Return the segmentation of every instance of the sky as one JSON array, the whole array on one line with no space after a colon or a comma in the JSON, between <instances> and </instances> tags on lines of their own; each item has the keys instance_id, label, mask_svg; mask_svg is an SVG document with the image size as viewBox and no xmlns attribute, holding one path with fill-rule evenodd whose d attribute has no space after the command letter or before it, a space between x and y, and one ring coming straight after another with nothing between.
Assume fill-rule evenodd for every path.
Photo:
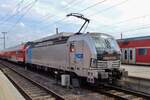
<instances>
[{"instance_id":1,"label":"sky","mask_svg":"<svg viewBox=\"0 0 150 100\"><path fill-rule=\"evenodd\" d=\"M120 38L122 33L123 38L137 37L142 36L150 36L150 0L0 0L0 32L6 32L7 32L6 37L6 47L10 47L21 43L38 39L47 36L51 35L56 33L56 28L58 28L60 32L77 32L83 23L84 21L80 19L75 18L71 17L66 17L67 14L72 13L82 13L85 17L90 19L90 23L85 32L95 32L106 33L111 35L118 39ZM0 33L0 49L3 49L3 38L2 40L3 35Z\"/></svg>"}]
</instances>

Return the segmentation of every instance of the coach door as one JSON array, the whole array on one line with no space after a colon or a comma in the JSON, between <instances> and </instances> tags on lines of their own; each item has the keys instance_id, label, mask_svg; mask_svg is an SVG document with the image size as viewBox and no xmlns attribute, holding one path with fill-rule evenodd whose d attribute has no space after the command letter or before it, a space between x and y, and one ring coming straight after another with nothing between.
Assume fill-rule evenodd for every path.
<instances>
[{"instance_id":1,"label":"coach door","mask_svg":"<svg viewBox=\"0 0 150 100\"><path fill-rule=\"evenodd\" d=\"M136 59L135 55L136 57L135 52L135 48L123 48L122 51L122 63L129 64L135 64L135 60Z\"/></svg>"},{"instance_id":2,"label":"coach door","mask_svg":"<svg viewBox=\"0 0 150 100\"><path fill-rule=\"evenodd\" d=\"M128 55L129 53L128 48L122 48L122 63L126 63L126 65L129 61L129 57Z\"/></svg>"},{"instance_id":3,"label":"coach door","mask_svg":"<svg viewBox=\"0 0 150 100\"><path fill-rule=\"evenodd\" d=\"M128 56L129 60L129 64L135 64L135 57L136 59L135 55L136 57L135 52L135 48L129 48L128 50L128 54L129 58Z\"/></svg>"}]
</instances>

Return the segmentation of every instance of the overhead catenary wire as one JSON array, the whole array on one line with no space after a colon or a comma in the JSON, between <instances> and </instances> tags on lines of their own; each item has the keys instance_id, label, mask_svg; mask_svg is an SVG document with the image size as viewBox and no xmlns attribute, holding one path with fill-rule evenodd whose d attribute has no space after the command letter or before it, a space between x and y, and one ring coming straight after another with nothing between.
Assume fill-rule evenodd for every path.
<instances>
[{"instance_id":1,"label":"overhead catenary wire","mask_svg":"<svg viewBox=\"0 0 150 100\"><path fill-rule=\"evenodd\" d=\"M146 15L138 16L126 19L121 21L115 22L112 24L108 25L104 25L101 27L110 27L115 25L125 24L123 23L128 23L130 20L130 22L135 20L144 18L148 16L150 16L150 14L148 14ZM118 26L114 26L116 27Z\"/></svg>"},{"instance_id":2,"label":"overhead catenary wire","mask_svg":"<svg viewBox=\"0 0 150 100\"><path fill-rule=\"evenodd\" d=\"M121 5L127 2L128 1L130 0L125 0L123 1L118 3L111 6L107 8L101 9L103 10L98 11L95 13L89 15L87 16L92 16L92 17L105 11L109 10L113 8Z\"/></svg>"},{"instance_id":3,"label":"overhead catenary wire","mask_svg":"<svg viewBox=\"0 0 150 100\"><path fill-rule=\"evenodd\" d=\"M104 2L104 1L108 1L107 0L103 0L102 2L101 0L101 3L99 1L97 5L97 3L86 8L82 9L82 11L85 11L89 9L98 5ZM55 23L53 23L50 25L57 23L66 19L67 18L63 18L59 20L54 22ZM116 6L115 4L114 6L110 7L112 8ZM125 0L127 1L129 0ZM49 24L48 26L50 26ZM119 4L120 6L120 3ZM108 9L108 8L107 7L107 9ZM109 7L109 9L110 9L110 8ZM105 8L105 10L106 10L106 9Z\"/></svg>"},{"instance_id":4,"label":"overhead catenary wire","mask_svg":"<svg viewBox=\"0 0 150 100\"><path fill-rule=\"evenodd\" d=\"M29 6L32 5L32 4L34 1L31 2L26 4L25 7L21 8L21 7L18 9L22 8L20 9L22 10L18 11L10 16L7 17L4 21L0 23L1 25L5 25L3 24L9 21L9 20L23 12L24 10L28 9ZM22 1L22 3L23 3L23 2ZM20 3L20 5L21 5L21 4Z\"/></svg>"},{"instance_id":5,"label":"overhead catenary wire","mask_svg":"<svg viewBox=\"0 0 150 100\"><path fill-rule=\"evenodd\" d=\"M119 33L124 33L131 32L139 30L146 29L150 28L150 24L147 24L143 25L137 28L134 28L122 31L114 32L110 32L112 33L121 34Z\"/></svg>"},{"instance_id":6,"label":"overhead catenary wire","mask_svg":"<svg viewBox=\"0 0 150 100\"><path fill-rule=\"evenodd\" d=\"M111 9L111 8L119 6L123 4L129 0L126 0L122 2L107 8L100 11L94 14L95 15L98 13L102 13L104 11ZM126 20L117 22L116 24L120 24L125 22L137 19L146 17L148 15L143 15L145 16L141 16L137 17L139 16L132 18L130 18ZM144 25L144 27L133 29L128 30L126 31L122 31L125 32L134 31L144 29L149 28L150 26L145 27ZM57 21L56 22L57 23L64 20L66 18L63 18ZM53 23L54 25L55 23L55 22ZM83 11L84 11L84 10L83 9ZM49 26L49 25L48 24L48 26ZM120 34L120 33L119 32L119 34Z\"/></svg>"},{"instance_id":7,"label":"overhead catenary wire","mask_svg":"<svg viewBox=\"0 0 150 100\"><path fill-rule=\"evenodd\" d=\"M17 3L14 9L14 10L18 11L21 5L24 1L25 0L21 0L21 1ZM10 12L7 12L5 16L3 16L0 20L2 21L7 17L8 17Z\"/></svg>"},{"instance_id":8,"label":"overhead catenary wire","mask_svg":"<svg viewBox=\"0 0 150 100\"><path fill-rule=\"evenodd\" d=\"M90 6L88 6L88 7L81 10L78 12L82 12L94 7L103 3L109 0L103 0L101 1L100 1Z\"/></svg>"},{"instance_id":9,"label":"overhead catenary wire","mask_svg":"<svg viewBox=\"0 0 150 100\"><path fill-rule=\"evenodd\" d=\"M103 3L107 1L108 0L104 0L100 2L99 2L89 6L90 7L85 8L78 12L81 12L82 10L82 12L87 10L98 5ZM101 10L101 12L108 10L112 8L120 5L126 2L127 1L129 0L124 0L124 1L120 3L120 2L117 4L105 9ZM58 20L49 25L45 26L47 27L57 23L65 20L66 18L65 17L63 18ZM99 11L99 13L100 13L100 12Z\"/></svg>"},{"instance_id":10,"label":"overhead catenary wire","mask_svg":"<svg viewBox=\"0 0 150 100\"><path fill-rule=\"evenodd\" d=\"M119 6L127 2L128 1L130 0L125 0L121 2L120 2L109 7L97 12L93 14L87 16L92 16L92 17L98 14L111 9L115 7ZM96 6L103 3L107 1L108 0L103 0L103 1L96 3L90 6L79 11L80 12L82 12Z\"/></svg>"},{"instance_id":11,"label":"overhead catenary wire","mask_svg":"<svg viewBox=\"0 0 150 100\"><path fill-rule=\"evenodd\" d=\"M111 6L111 7L106 8L93 14L87 16L92 16L92 17L98 14L113 8L121 5L127 2L128 1L130 0L125 0L123 1ZM107 1L108 0L103 0L103 1L96 3L90 6L79 11L77 12L83 12L98 5L103 3ZM64 19L64 18L63 17L63 19ZM54 22L54 24L55 24L55 23Z\"/></svg>"},{"instance_id":12,"label":"overhead catenary wire","mask_svg":"<svg viewBox=\"0 0 150 100\"><path fill-rule=\"evenodd\" d=\"M98 2L87 7L77 12L79 12L80 13L85 11L96 6L101 4L107 1L108 0L104 0L99 2ZM59 20L54 22L51 24L46 26L46 28L49 26L57 23L65 20L66 18L67 17L63 17L63 18Z\"/></svg>"},{"instance_id":13,"label":"overhead catenary wire","mask_svg":"<svg viewBox=\"0 0 150 100\"><path fill-rule=\"evenodd\" d=\"M71 5L75 3L75 1L79 1L77 0L73 0L69 2L68 2L66 7L63 8L63 10L65 10L72 7L69 5ZM56 16L58 15L52 14L50 15L46 15L42 17L42 19L47 20Z\"/></svg>"},{"instance_id":14,"label":"overhead catenary wire","mask_svg":"<svg viewBox=\"0 0 150 100\"><path fill-rule=\"evenodd\" d=\"M58 15L51 14L51 15L46 15L41 18L45 20L48 20L48 19L52 18ZM70 8L71 6L68 6L73 4L76 3L75 0L73 0L67 3L67 6L65 8L63 8L64 10ZM66 19L64 16L63 18L56 21L51 24L54 24L62 21ZM76 0L76 1L78 1L78 0ZM42 21L39 21L42 22ZM47 27L48 27L49 25ZM77 2L78 3L78 2Z\"/></svg>"},{"instance_id":15,"label":"overhead catenary wire","mask_svg":"<svg viewBox=\"0 0 150 100\"><path fill-rule=\"evenodd\" d=\"M38 0L36 0L33 2L32 3L29 7L25 12L24 14L20 16L20 17L14 24L8 31L8 34L13 28L17 27L16 26L21 20L32 8Z\"/></svg>"},{"instance_id":16,"label":"overhead catenary wire","mask_svg":"<svg viewBox=\"0 0 150 100\"><path fill-rule=\"evenodd\" d=\"M2 25L2 22L5 22L11 18L12 18L12 14L10 17L9 14L11 12L7 12L5 16L0 19L2 21L0 22ZM21 4L23 4L24 0L22 0L18 3L17 4L13 11L18 11L20 8ZM14 15L14 14L13 13L13 15Z\"/></svg>"}]
</instances>

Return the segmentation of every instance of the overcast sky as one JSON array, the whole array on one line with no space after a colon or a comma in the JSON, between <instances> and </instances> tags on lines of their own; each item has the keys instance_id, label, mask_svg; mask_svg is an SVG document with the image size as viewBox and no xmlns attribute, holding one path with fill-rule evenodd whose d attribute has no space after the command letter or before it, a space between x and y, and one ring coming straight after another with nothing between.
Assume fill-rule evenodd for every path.
<instances>
[{"instance_id":1,"label":"overcast sky","mask_svg":"<svg viewBox=\"0 0 150 100\"><path fill-rule=\"evenodd\" d=\"M0 0L0 32L7 32L6 37L7 42L6 43L6 47L9 47L20 43L37 39L44 37L48 35L55 34L55 28L58 27L60 32L77 32L81 25L82 25L83 21L72 17L68 18L64 17L69 13L81 13L86 17L90 19L91 21L88 28L87 28L86 32L98 32L107 33L114 36L116 39L120 38L120 33L124 34L123 35L123 38L143 36L150 35L150 0ZM4 48L3 47L3 41L1 38L0 43L0 49ZM0 37L3 37L1 33Z\"/></svg>"}]
</instances>

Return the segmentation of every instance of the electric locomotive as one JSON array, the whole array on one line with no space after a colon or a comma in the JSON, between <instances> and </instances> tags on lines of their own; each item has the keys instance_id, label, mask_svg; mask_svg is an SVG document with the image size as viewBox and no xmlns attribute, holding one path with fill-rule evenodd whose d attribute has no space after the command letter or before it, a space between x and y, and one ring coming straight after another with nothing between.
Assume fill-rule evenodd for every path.
<instances>
[{"instance_id":1,"label":"electric locomotive","mask_svg":"<svg viewBox=\"0 0 150 100\"><path fill-rule=\"evenodd\" d=\"M121 53L116 41L112 36L102 33L94 33L76 34L72 35L72 33L60 33L53 36L47 37L33 42L32 46L27 50L26 60L25 60L27 64L39 65L41 67L45 69L49 69L55 71L59 71L57 72L65 74L64 73L68 74L72 73L87 80L87 82L94 83L98 82L102 82L112 80L117 80L121 78L124 72L125 71L120 69L120 55Z\"/></svg>"},{"instance_id":2,"label":"electric locomotive","mask_svg":"<svg viewBox=\"0 0 150 100\"><path fill-rule=\"evenodd\" d=\"M27 43L26 46L24 54L26 59L22 62L26 64L26 65L33 66L40 69L44 69L45 70L53 73L57 72L59 75L64 74L68 74L72 76L72 75L84 80L84 78L87 82L95 84L99 83L108 82L113 82L118 80L125 76L127 72L123 69L120 68L120 59L121 53L117 43L115 39L110 35L102 33L91 32L83 33L81 31L85 25L89 23L89 19L86 18L82 15L74 13L73 13L66 15L69 16L74 16L81 19L85 20L85 22L77 33L70 33L66 32L58 33L54 35L50 36L34 41Z\"/></svg>"}]
</instances>

